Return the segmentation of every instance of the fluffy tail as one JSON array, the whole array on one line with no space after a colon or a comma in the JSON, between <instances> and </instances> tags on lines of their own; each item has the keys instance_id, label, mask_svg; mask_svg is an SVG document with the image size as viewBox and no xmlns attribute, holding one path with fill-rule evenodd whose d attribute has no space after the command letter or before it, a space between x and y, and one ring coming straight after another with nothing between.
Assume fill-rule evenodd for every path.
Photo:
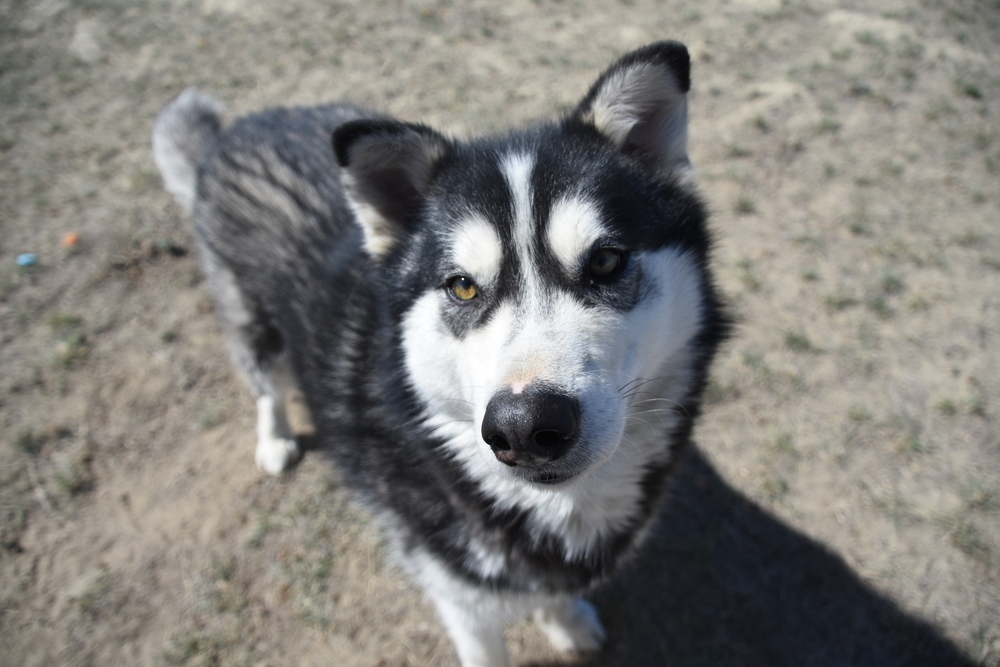
<instances>
[{"instance_id":1,"label":"fluffy tail","mask_svg":"<svg viewBox=\"0 0 1000 667\"><path fill-rule=\"evenodd\" d=\"M193 213L197 188L197 167L204 153L216 140L222 128L223 105L216 99L193 88L189 88L168 103L157 116L152 133L152 141L154 160L163 178L166 190L171 193L189 214Z\"/></svg>"}]
</instances>

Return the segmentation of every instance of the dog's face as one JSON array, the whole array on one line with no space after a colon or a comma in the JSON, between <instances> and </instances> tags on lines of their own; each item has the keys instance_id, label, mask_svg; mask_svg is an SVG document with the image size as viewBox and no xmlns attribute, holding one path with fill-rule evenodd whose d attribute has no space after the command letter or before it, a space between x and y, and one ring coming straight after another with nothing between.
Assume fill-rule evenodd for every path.
<instances>
[{"instance_id":1,"label":"dog's face","mask_svg":"<svg viewBox=\"0 0 1000 667\"><path fill-rule=\"evenodd\" d=\"M695 195L686 150L687 53L669 42L630 55L603 75L573 115L560 124L498 139L459 145L422 126L360 120L341 129L333 140L355 210L366 232L366 246L398 289L397 305L407 376L426 409L426 416L473 477L501 486L564 487L603 467L636 468L628 482L636 482L644 465L667 456L662 435L691 390L692 369L712 292L706 276L704 213Z\"/></svg>"},{"instance_id":2,"label":"dog's face","mask_svg":"<svg viewBox=\"0 0 1000 667\"><path fill-rule=\"evenodd\" d=\"M401 260L403 284L420 285L404 318L402 328L409 377L422 398L442 424L465 424L476 437L452 439L460 455L482 475L495 474L541 484L565 482L610 459L621 446L630 409L660 414L677 406L643 400L660 396L665 388L641 383L662 378L669 361L682 352L699 330L701 319L701 259L689 253L691 228L701 229L701 211L694 199L680 188L653 188L595 138L575 137L559 130L530 137L518 146L465 146L445 161L430 202L430 224L419 230Z\"/></svg>"}]
</instances>

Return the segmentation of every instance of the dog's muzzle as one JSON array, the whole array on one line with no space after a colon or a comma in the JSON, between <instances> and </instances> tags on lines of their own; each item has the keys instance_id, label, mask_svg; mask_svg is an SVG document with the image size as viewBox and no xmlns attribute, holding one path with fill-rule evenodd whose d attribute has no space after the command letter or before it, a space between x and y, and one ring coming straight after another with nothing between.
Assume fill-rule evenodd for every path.
<instances>
[{"instance_id":1,"label":"dog's muzzle","mask_svg":"<svg viewBox=\"0 0 1000 667\"><path fill-rule=\"evenodd\" d=\"M487 406L481 429L482 438L490 447L499 462L509 466L539 467L563 457L578 439L580 415L579 403L577 399L545 387L529 387L517 394L507 390L495 394Z\"/></svg>"}]
</instances>

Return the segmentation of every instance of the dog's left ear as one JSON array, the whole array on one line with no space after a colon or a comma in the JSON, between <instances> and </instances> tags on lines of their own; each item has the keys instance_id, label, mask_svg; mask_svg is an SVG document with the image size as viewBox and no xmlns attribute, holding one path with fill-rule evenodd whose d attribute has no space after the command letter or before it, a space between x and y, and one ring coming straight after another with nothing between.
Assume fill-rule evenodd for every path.
<instances>
[{"instance_id":1,"label":"dog's left ear","mask_svg":"<svg viewBox=\"0 0 1000 667\"><path fill-rule=\"evenodd\" d=\"M664 41L649 45L624 56L605 71L573 113L570 118L592 126L621 151L636 156L655 177L668 177L687 170L690 166L687 153L687 93L690 88L690 58L685 45L675 41Z\"/></svg>"},{"instance_id":2,"label":"dog's left ear","mask_svg":"<svg viewBox=\"0 0 1000 667\"><path fill-rule=\"evenodd\" d=\"M426 126L379 119L363 119L346 123L335 130L331 141L338 164L344 169L344 182L349 200L364 232L366 251L374 257L384 255L408 233L424 205L435 165L452 145L445 137Z\"/></svg>"}]
</instances>

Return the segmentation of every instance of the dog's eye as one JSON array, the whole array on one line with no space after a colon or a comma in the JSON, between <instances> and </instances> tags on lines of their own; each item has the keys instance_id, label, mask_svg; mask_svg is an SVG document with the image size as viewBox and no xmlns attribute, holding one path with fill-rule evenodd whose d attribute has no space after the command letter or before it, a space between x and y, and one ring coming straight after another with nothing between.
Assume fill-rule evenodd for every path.
<instances>
[{"instance_id":1,"label":"dog's eye","mask_svg":"<svg viewBox=\"0 0 1000 667\"><path fill-rule=\"evenodd\" d=\"M624 257L622 252L613 248L601 248L594 252L591 256L588 263L588 270L591 277L596 278L606 278L611 276L623 266L624 262Z\"/></svg>"},{"instance_id":2,"label":"dog's eye","mask_svg":"<svg viewBox=\"0 0 1000 667\"><path fill-rule=\"evenodd\" d=\"M462 302L467 302L477 297L478 291L476 284L470 278L463 276L455 276L448 281L447 286L449 291L454 298Z\"/></svg>"}]
</instances>

